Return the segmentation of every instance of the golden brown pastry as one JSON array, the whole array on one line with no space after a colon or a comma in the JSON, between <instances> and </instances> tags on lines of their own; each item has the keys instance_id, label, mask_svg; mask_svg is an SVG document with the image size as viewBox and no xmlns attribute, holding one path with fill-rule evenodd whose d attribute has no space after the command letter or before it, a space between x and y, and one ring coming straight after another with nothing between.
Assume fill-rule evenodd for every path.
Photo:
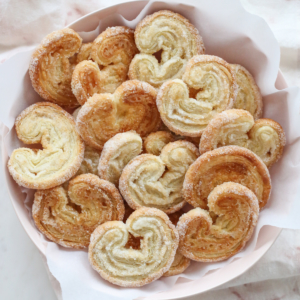
<instances>
[{"instance_id":1,"label":"golden brown pastry","mask_svg":"<svg viewBox=\"0 0 300 300\"><path fill-rule=\"evenodd\" d=\"M76 175L91 173L91 174L98 175L98 168L101 151L92 147L85 145L84 157L81 165ZM72 114L76 122L77 115L81 107L82 106L80 106Z\"/></svg>"},{"instance_id":2,"label":"golden brown pastry","mask_svg":"<svg viewBox=\"0 0 300 300\"><path fill-rule=\"evenodd\" d=\"M192 143L198 148L199 146L200 141L200 137L189 137L177 135L170 132L168 128L167 127L164 131L160 131L154 132L148 135L144 140L144 152L147 153L155 155L160 155L161 151L165 145L169 144L168 143L180 140L185 140Z\"/></svg>"},{"instance_id":3,"label":"golden brown pastry","mask_svg":"<svg viewBox=\"0 0 300 300\"><path fill-rule=\"evenodd\" d=\"M182 80L178 79L170 80L163 84L160 89L157 96L157 104L162 120L169 129L177 134L192 137L199 137L209 122L216 114L232 107L236 97L237 90L237 86L234 73L229 64L219 57L208 55L196 55L188 63L183 76Z\"/></svg>"},{"instance_id":4,"label":"golden brown pastry","mask_svg":"<svg viewBox=\"0 0 300 300\"><path fill-rule=\"evenodd\" d=\"M272 165L281 157L285 143L285 135L281 126L276 122L270 119L260 119L254 122L252 115L248 111L237 109L231 109L223 112L215 116L209 123L202 135L200 142L200 152L201 154L223 146L232 145L236 145L250 149L252 151L259 156L268 168Z\"/></svg>"},{"instance_id":5,"label":"golden brown pastry","mask_svg":"<svg viewBox=\"0 0 300 300\"><path fill-rule=\"evenodd\" d=\"M118 133L133 130L143 137L156 130L160 125L160 117L155 103L156 95L156 91L150 84L134 80L132 81L127 81L117 88L114 94L95 94L83 105L79 111L76 121L78 129L83 139L88 145L97 149L101 150L106 142L111 138Z\"/></svg>"},{"instance_id":6,"label":"golden brown pastry","mask_svg":"<svg viewBox=\"0 0 300 300\"><path fill-rule=\"evenodd\" d=\"M69 28L65 28L54 32L45 37L33 53L31 59L29 67L29 73L33 87L38 94L44 99L66 107L73 107L79 105L71 89L71 81L72 75L75 65L72 58L79 50L81 46L82 40L78 34L73 30Z\"/></svg>"},{"instance_id":7,"label":"golden brown pastry","mask_svg":"<svg viewBox=\"0 0 300 300\"><path fill-rule=\"evenodd\" d=\"M126 223L114 221L105 223L99 226L92 234L89 249L89 260L93 268L106 280L114 284L125 287L139 287L149 283L161 277L170 267L173 261L178 244L178 233L166 214L157 209L143 207L131 214ZM128 242L132 238L140 238L140 245L138 249L134 249L126 246Z\"/></svg>"},{"instance_id":8,"label":"golden brown pastry","mask_svg":"<svg viewBox=\"0 0 300 300\"><path fill-rule=\"evenodd\" d=\"M98 173L99 177L112 183L118 188L119 183L119 179L124 168L129 162L132 159L138 155L142 152L142 140L140 136L136 133L132 131L123 133L119 133L105 143L104 147L102 151L98 166Z\"/></svg>"},{"instance_id":9,"label":"golden brown pastry","mask_svg":"<svg viewBox=\"0 0 300 300\"><path fill-rule=\"evenodd\" d=\"M166 277L177 275L182 273L189 267L190 263L190 259L182 255L177 249L174 260L170 268L163 276ZM168 216L172 223L176 226L178 222L180 217L185 213L183 212L185 211L181 210L169 215Z\"/></svg>"},{"instance_id":10,"label":"golden brown pastry","mask_svg":"<svg viewBox=\"0 0 300 300\"><path fill-rule=\"evenodd\" d=\"M38 229L49 239L65 247L71 247L77 249L87 247L90 242L90 236L97 226L108 221L118 220L122 220L124 215L124 206L122 198L114 185L109 182L100 179L96 176L92 174L82 174L69 181L68 190L60 186L50 189L36 191L32 211L33 218Z\"/></svg>"},{"instance_id":11,"label":"golden brown pastry","mask_svg":"<svg viewBox=\"0 0 300 300\"><path fill-rule=\"evenodd\" d=\"M81 47L76 57L76 64L78 64L83 61L85 60L89 60L91 59L91 55L92 47L93 43L82 43Z\"/></svg>"},{"instance_id":12,"label":"golden brown pastry","mask_svg":"<svg viewBox=\"0 0 300 300\"><path fill-rule=\"evenodd\" d=\"M238 91L236 99L234 103L233 108L239 109L243 109L249 111L254 118L256 120L262 117L263 109L263 103L259 88L256 84L254 79L250 73L246 69L240 65L236 64L232 64L231 66L235 74L238 87Z\"/></svg>"},{"instance_id":13,"label":"golden brown pastry","mask_svg":"<svg viewBox=\"0 0 300 300\"><path fill-rule=\"evenodd\" d=\"M266 166L260 158L254 153L248 149L237 146L225 146L202 154L189 168L186 174L183 186L183 196L185 200L195 207L200 207L207 210L207 198L211 191L217 186L225 182L234 182L239 183L247 187L255 194L258 199L260 208L261 209L266 205L269 199L271 190L271 181L269 172Z\"/></svg>"},{"instance_id":14,"label":"golden brown pastry","mask_svg":"<svg viewBox=\"0 0 300 300\"><path fill-rule=\"evenodd\" d=\"M160 154L162 150L168 143L176 141L175 140L175 139L171 133L166 131L158 131L150 134L145 138L144 143L144 148L146 153L152 154L157 156L160 155Z\"/></svg>"},{"instance_id":15,"label":"golden brown pastry","mask_svg":"<svg viewBox=\"0 0 300 300\"><path fill-rule=\"evenodd\" d=\"M241 251L251 237L259 216L259 207L257 198L253 192L244 186L237 183L230 182L226 182L214 188L208 197L208 203L209 211L216 215L214 223L208 211L199 208L193 209L181 217L176 227L179 233L180 238L179 249L180 253L193 260L204 262L213 262L225 260Z\"/></svg>"},{"instance_id":16,"label":"golden brown pastry","mask_svg":"<svg viewBox=\"0 0 300 300\"><path fill-rule=\"evenodd\" d=\"M22 147L14 150L8 162L8 168L11 175L18 184L25 187L35 189L46 189L60 185L75 175L79 168L83 159L84 151L84 144L76 129L73 117L57 105L47 102L42 102L31 105L20 114L16 119L15 126L18 138L25 144L42 144L43 150L26 148Z\"/></svg>"},{"instance_id":17,"label":"golden brown pastry","mask_svg":"<svg viewBox=\"0 0 300 300\"><path fill-rule=\"evenodd\" d=\"M185 202L182 196L182 186L185 174L189 166L195 161L199 154L198 150L193 144L186 141L177 141L166 145L162 150L160 156L156 156L151 154L144 154L136 157L125 167L120 178L119 185L120 192L131 208L137 209L143 206L158 208L169 214L179 210L184 206Z\"/></svg>"},{"instance_id":18,"label":"golden brown pastry","mask_svg":"<svg viewBox=\"0 0 300 300\"><path fill-rule=\"evenodd\" d=\"M176 13L166 10L162 10L146 17L137 26L135 32L135 41L138 48L141 53L136 55L130 64L129 75L129 79L136 79L147 82L158 89L165 81L170 79L181 78L187 63L189 59L198 54L203 54L205 50L202 39L197 29L184 17Z\"/></svg>"},{"instance_id":19,"label":"golden brown pastry","mask_svg":"<svg viewBox=\"0 0 300 300\"><path fill-rule=\"evenodd\" d=\"M133 57L138 51L135 45L134 38L134 31L131 29L124 26L117 26L108 28L98 36L92 44L90 51L90 56L93 61L89 60L81 61L76 67L72 76L72 90L78 101L82 105L92 96L96 93L112 93L127 79L127 75L130 63Z\"/></svg>"},{"instance_id":20,"label":"golden brown pastry","mask_svg":"<svg viewBox=\"0 0 300 300\"><path fill-rule=\"evenodd\" d=\"M101 153L102 152L89 146L85 146L84 157L80 167L76 174L77 175L85 174L89 173L91 174L98 175L98 167Z\"/></svg>"}]
</instances>

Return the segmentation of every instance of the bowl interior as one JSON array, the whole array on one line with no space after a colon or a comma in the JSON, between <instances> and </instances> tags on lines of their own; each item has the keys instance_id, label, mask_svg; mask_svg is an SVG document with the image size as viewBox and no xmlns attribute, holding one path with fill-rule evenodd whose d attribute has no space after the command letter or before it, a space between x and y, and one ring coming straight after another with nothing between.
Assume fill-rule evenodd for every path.
<instances>
[{"instance_id":1,"label":"bowl interior","mask_svg":"<svg viewBox=\"0 0 300 300\"><path fill-rule=\"evenodd\" d=\"M215 271L211 271L198 280L192 281L180 278L172 289L155 295L155 299L177 299L190 296L210 290L231 280L243 273L257 262L268 250L274 242L279 234L281 229L269 226L264 226L260 232L255 250L250 254L244 257L235 260L221 269ZM13 206L20 221L26 232L44 256L46 252L47 243L38 232L24 203L26 196L12 179L8 172L7 167L8 154L3 146L4 137L2 140L2 165L6 183ZM141 11L148 1L133 1L116 5L96 11L81 18L68 26L76 31L92 31L98 24L99 20L111 14L119 11L126 12L126 19L131 20ZM281 73L279 72L276 83L277 88L282 89L288 87ZM29 60L32 51L28 51L22 55L24 61ZM2 138L8 133L7 127L2 126Z\"/></svg>"}]
</instances>

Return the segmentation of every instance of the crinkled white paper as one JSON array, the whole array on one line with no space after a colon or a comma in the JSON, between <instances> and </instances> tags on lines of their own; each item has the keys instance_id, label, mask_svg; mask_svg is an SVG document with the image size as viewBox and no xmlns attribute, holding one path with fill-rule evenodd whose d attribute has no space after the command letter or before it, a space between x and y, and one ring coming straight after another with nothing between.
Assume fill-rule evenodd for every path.
<instances>
[{"instance_id":1,"label":"crinkled white paper","mask_svg":"<svg viewBox=\"0 0 300 300\"><path fill-rule=\"evenodd\" d=\"M198 279L209 271L222 267L238 257L242 257L252 252L255 246L260 229L265 225L271 225L283 228L289 228L300 229L300 194L299 190L300 180L300 88L292 87L279 91L274 87L278 72L280 55L278 45L270 29L262 19L245 11L238 0L186 0L184 5L178 1L168 2L151 1L147 4L140 4L132 3L129 10L115 8L99 22L99 26L92 32L79 33L86 42L91 41L108 26L124 25L134 28L140 20L149 14L162 9L169 9L179 13L188 18L198 29L203 38L207 53L219 56L231 63L238 63L247 68L253 75L263 95L264 105L264 117L273 119L280 123L284 129L287 137L287 142L282 159L271 168L272 190L271 199L260 215L258 225L254 234L244 250L233 258L224 262L214 263L192 263L185 273L178 276L163 278L141 288L122 288L111 284L103 280L89 265L86 251L70 250L44 240L47 245L46 253L49 269L60 283L64 300L125 299L133 299L139 297L150 297L155 293L170 289L179 277L184 277L190 280ZM0 67L0 82L1 100L0 119L7 128L12 129L4 138L4 146L8 155L21 144L18 140L15 132L12 128L16 117L26 107L40 99L31 86L28 74L28 65L32 50L15 55ZM15 201L23 201L22 189L6 174L10 191ZM32 190L25 201L29 208L33 195ZM30 213L28 218L33 226Z\"/></svg>"}]
</instances>

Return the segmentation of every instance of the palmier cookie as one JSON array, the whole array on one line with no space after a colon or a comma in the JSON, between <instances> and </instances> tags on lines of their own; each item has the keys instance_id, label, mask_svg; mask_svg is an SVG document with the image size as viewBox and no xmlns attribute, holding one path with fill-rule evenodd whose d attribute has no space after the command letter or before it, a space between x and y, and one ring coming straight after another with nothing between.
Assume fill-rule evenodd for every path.
<instances>
[{"instance_id":1,"label":"palmier cookie","mask_svg":"<svg viewBox=\"0 0 300 300\"><path fill-rule=\"evenodd\" d=\"M226 182L214 188L208 196L208 204L209 210L215 217L214 222L208 211L198 208L192 210L182 216L179 221L176 227L179 233L180 241L178 249L180 253L189 258L201 262L213 262L225 260L241 251L251 237L258 220L259 212L259 207L257 198L253 192L244 186L237 183L230 182Z\"/></svg>"},{"instance_id":2,"label":"palmier cookie","mask_svg":"<svg viewBox=\"0 0 300 300\"><path fill-rule=\"evenodd\" d=\"M200 137L189 137L172 134L171 132L167 131L159 131L149 134L144 140L144 152L147 153L155 155L160 155L161 151L168 143L173 142L179 140L185 140L192 143L197 147L199 147L200 139Z\"/></svg>"},{"instance_id":3,"label":"palmier cookie","mask_svg":"<svg viewBox=\"0 0 300 300\"><path fill-rule=\"evenodd\" d=\"M105 223L96 228L91 237L91 242L89 248L89 260L93 268L106 280L114 284L125 287L139 287L149 283L161 277L170 267L173 261L178 245L178 233L166 214L158 209L144 207L137 210L130 215L125 224L121 222L114 221ZM140 239L140 245L138 249L126 246L132 238Z\"/></svg>"},{"instance_id":4,"label":"palmier cookie","mask_svg":"<svg viewBox=\"0 0 300 300\"><path fill-rule=\"evenodd\" d=\"M38 94L44 99L65 107L73 107L79 105L71 89L71 80L73 71L76 63L72 62L72 58L80 49L82 41L81 37L73 30L69 28L64 28L66 29L59 30L47 35L33 53L31 59L29 67L29 73L33 87Z\"/></svg>"},{"instance_id":5,"label":"palmier cookie","mask_svg":"<svg viewBox=\"0 0 300 300\"><path fill-rule=\"evenodd\" d=\"M98 166L98 171L99 177L106 180L112 182L117 188L119 184L119 179L124 168L129 162L132 159L138 155L142 152L142 140L140 136L136 133L132 131L123 133L119 133L105 143L104 147L102 151Z\"/></svg>"},{"instance_id":6,"label":"palmier cookie","mask_svg":"<svg viewBox=\"0 0 300 300\"><path fill-rule=\"evenodd\" d=\"M92 147L85 145L84 157L80 167L76 175L91 173L92 174L98 175L98 166L101 153L101 151ZM76 120L79 111L81 107L78 107L72 114L75 120Z\"/></svg>"},{"instance_id":7,"label":"palmier cookie","mask_svg":"<svg viewBox=\"0 0 300 300\"><path fill-rule=\"evenodd\" d=\"M88 247L90 240L90 236L97 226L108 221L118 220L122 220L124 215L124 206L122 198L115 186L109 182L99 179L96 175L90 174L83 174L76 177L70 181L67 190L60 186L50 189L36 191L32 211L34 221L38 229L48 238L52 241L65 247L80 248Z\"/></svg>"},{"instance_id":8,"label":"palmier cookie","mask_svg":"<svg viewBox=\"0 0 300 300\"><path fill-rule=\"evenodd\" d=\"M260 119L254 122L252 115L248 111L237 109L231 109L223 112L215 116L210 122L203 133L200 142L200 152L201 154L223 146L232 145L236 145L250 149L252 151L260 157L267 167L269 167L277 161L281 157L285 143L285 135L281 126L276 122L270 119Z\"/></svg>"},{"instance_id":9,"label":"palmier cookie","mask_svg":"<svg viewBox=\"0 0 300 300\"><path fill-rule=\"evenodd\" d=\"M234 182L239 183L247 187L255 194L258 199L260 208L261 209L266 205L269 199L271 190L271 181L269 172L266 166L260 158L254 153L248 149L237 146L226 146L205 153L198 158L189 168L186 174L183 186L183 196L185 200L195 207L200 207L207 210L207 199L209 194L216 186L226 182Z\"/></svg>"},{"instance_id":10,"label":"palmier cookie","mask_svg":"<svg viewBox=\"0 0 300 300\"><path fill-rule=\"evenodd\" d=\"M101 152L102 151L93 148L89 146L85 146L84 157L80 167L76 174L77 175L85 174L89 173L91 174L98 175L98 168Z\"/></svg>"},{"instance_id":11,"label":"palmier cookie","mask_svg":"<svg viewBox=\"0 0 300 300\"><path fill-rule=\"evenodd\" d=\"M77 55L76 56L76 64L78 64L83 61L92 59L91 58L91 54L92 48L93 43L91 42L89 43L82 43L81 47Z\"/></svg>"},{"instance_id":12,"label":"palmier cookie","mask_svg":"<svg viewBox=\"0 0 300 300\"><path fill-rule=\"evenodd\" d=\"M157 104L162 120L169 129L177 134L193 137L200 136L209 122L216 114L232 107L236 97L237 91L237 87L234 73L229 64L219 57L208 55L199 55L192 58L188 63L182 80L178 79L168 81L161 86L157 96Z\"/></svg>"},{"instance_id":13,"label":"palmier cookie","mask_svg":"<svg viewBox=\"0 0 300 300\"><path fill-rule=\"evenodd\" d=\"M203 54L205 50L202 39L198 31L187 19L180 15L169 11L163 10L148 16L141 21L137 26L135 32L135 41L140 53L135 56L130 65L129 74L129 79L136 79L147 82L158 89L165 81L170 79L181 78L187 63L189 59L198 54Z\"/></svg>"},{"instance_id":14,"label":"palmier cookie","mask_svg":"<svg viewBox=\"0 0 300 300\"><path fill-rule=\"evenodd\" d=\"M144 143L144 149L146 153L152 154L157 156L160 155L160 154L162 150L168 143L176 141L172 133L165 131L158 131L150 134L145 138Z\"/></svg>"},{"instance_id":15,"label":"palmier cookie","mask_svg":"<svg viewBox=\"0 0 300 300\"><path fill-rule=\"evenodd\" d=\"M81 108L78 113L76 121L79 132L84 140L88 145L97 149L101 150L106 142L111 138L118 133L133 130L143 137L156 130L160 125L160 117L155 103L156 97L156 90L150 84L134 80L132 81L127 81L117 88L114 94L94 94Z\"/></svg>"},{"instance_id":16,"label":"palmier cookie","mask_svg":"<svg viewBox=\"0 0 300 300\"><path fill-rule=\"evenodd\" d=\"M22 186L33 189L48 189L60 185L75 175L79 168L83 159L84 153L84 144L80 136L77 132L73 117L57 105L47 102L40 102L32 105L23 111L16 119L15 126L18 138L25 144L42 144L43 150L26 148L22 147L14 150L9 160L8 165L9 172L17 183Z\"/></svg>"},{"instance_id":17,"label":"palmier cookie","mask_svg":"<svg viewBox=\"0 0 300 300\"><path fill-rule=\"evenodd\" d=\"M177 275L182 273L189 267L190 263L190 259L182 255L177 249L174 260L170 268L163 276L166 277ZM181 210L169 215L168 216L172 223L176 226L178 222L180 217L185 213L183 212L185 211Z\"/></svg>"},{"instance_id":18,"label":"palmier cookie","mask_svg":"<svg viewBox=\"0 0 300 300\"><path fill-rule=\"evenodd\" d=\"M151 154L144 154L136 157L125 167L120 178L119 188L122 195L127 202L133 209L137 209L143 206L150 207L154 207L160 209L169 214L179 210L184 206L185 202L182 196L182 187L185 174L189 166L196 160L199 155L197 148L193 144L186 141L177 141L166 145L162 150L160 156L156 156Z\"/></svg>"},{"instance_id":19,"label":"palmier cookie","mask_svg":"<svg viewBox=\"0 0 300 300\"><path fill-rule=\"evenodd\" d=\"M88 98L92 96L96 93L113 93L119 85L127 79L127 75L130 63L133 57L138 51L135 45L134 38L134 31L131 29L124 26L117 26L108 28L98 36L92 44L90 52L90 56L93 61L89 60L84 60L77 65L72 76L72 90L78 101L82 105L86 102Z\"/></svg>"},{"instance_id":20,"label":"palmier cookie","mask_svg":"<svg viewBox=\"0 0 300 300\"><path fill-rule=\"evenodd\" d=\"M234 103L233 108L239 109L243 109L249 111L254 118L256 120L262 117L263 109L263 103L261 94L259 89L254 79L250 73L246 69L240 65L236 64L230 64L235 74L238 87L238 91L236 99Z\"/></svg>"}]
</instances>

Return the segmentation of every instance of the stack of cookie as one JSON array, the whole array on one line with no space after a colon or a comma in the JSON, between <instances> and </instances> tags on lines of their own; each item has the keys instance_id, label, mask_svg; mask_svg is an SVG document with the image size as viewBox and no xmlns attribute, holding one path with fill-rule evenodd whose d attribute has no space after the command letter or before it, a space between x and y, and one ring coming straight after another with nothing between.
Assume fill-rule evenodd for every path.
<instances>
[{"instance_id":1,"label":"stack of cookie","mask_svg":"<svg viewBox=\"0 0 300 300\"><path fill-rule=\"evenodd\" d=\"M285 143L285 135L280 125L272 119L262 119L263 105L261 94L251 74L242 66L228 63L222 58L204 54L205 48L198 31L185 17L170 11L159 11L143 19L134 30L123 26L107 28L93 42L85 44L76 32L68 28L53 32L45 38L32 55L29 72L33 87L44 100L25 109L16 119L15 126L18 138L25 144L34 146L15 149L8 162L9 173L20 186L36 190L32 211L32 215L37 228L50 240L64 247L79 249L88 247L88 258L92 266L104 279L123 287L139 287L164 276L181 274L190 265L190 259L200 262L214 262L227 259L240 251L251 237L259 216L259 211L267 205L271 190L271 181L268 169L281 157ZM39 150L34 144L41 144Z\"/></svg>"}]
</instances>

